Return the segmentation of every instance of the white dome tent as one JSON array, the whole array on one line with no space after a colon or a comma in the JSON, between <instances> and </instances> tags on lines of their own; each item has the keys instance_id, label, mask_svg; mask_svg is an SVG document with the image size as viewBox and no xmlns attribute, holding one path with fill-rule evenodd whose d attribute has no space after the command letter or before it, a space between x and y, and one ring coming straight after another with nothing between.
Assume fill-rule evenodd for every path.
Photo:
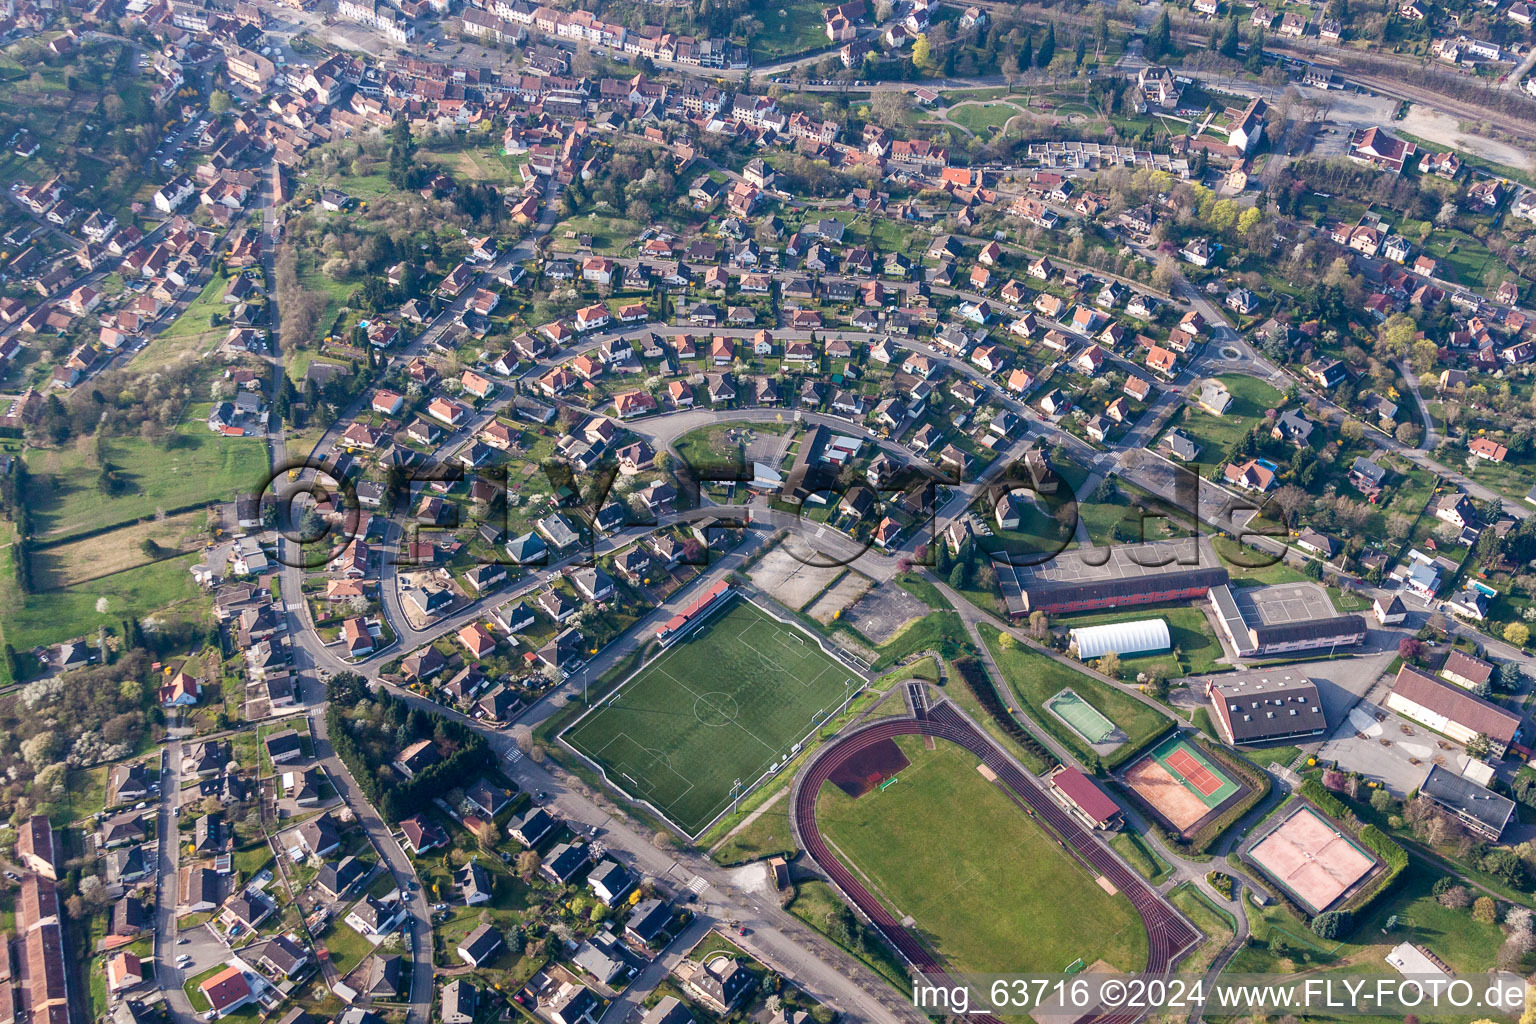
<instances>
[{"instance_id":1,"label":"white dome tent","mask_svg":"<svg viewBox=\"0 0 1536 1024\"><path fill-rule=\"evenodd\" d=\"M1122 656L1170 650L1172 644L1166 620L1158 618L1070 629L1071 642L1075 645L1080 659L1090 660L1111 652Z\"/></svg>"}]
</instances>

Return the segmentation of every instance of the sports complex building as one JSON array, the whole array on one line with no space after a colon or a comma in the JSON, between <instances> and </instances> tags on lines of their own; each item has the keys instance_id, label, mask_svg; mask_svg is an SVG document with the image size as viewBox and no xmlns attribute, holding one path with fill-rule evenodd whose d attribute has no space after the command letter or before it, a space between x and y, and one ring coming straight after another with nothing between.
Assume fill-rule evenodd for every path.
<instances>
[{"instance_id":1,"label":"sports complex building","mask_svg":"<svg viewBox=\"0 0 1536 1024\"><path fill-rule=\"evenodd\" d=\"M1205 692L1221 736L1229 745L1247 744L1317 735L1326 731L1326 718L1315 682L1303 675L1284 671L1264 670L1211 677L1206 681Z\"/></svg>"},{"instance_id":2,"label":"sports complex building","mask_svg":"<svg viewBox=\"0 0 1536 1024\"><path fill-rule=\"evenodd\" d=\"M1171 650L1172 642L1166 619L1155 618L1085 627L1074 628L1069 631L1070 638L1078 653L1079 658L1085 660L1097 658L1111 652L1122 656Z\"/></svg>"},{"instance_id":3,"label":"sports complex building","mask_svg":"<svg viewBox=\"0 0 1536 1024\"><path fill-rule=\"evenodd\" d=\"M1210 588L1210 599L1222 632L1239 656L1260 656L1352 646L1363 641L1367 634L1366 620L1358 614L1337 614L1325 590L1316 584L1300 583L1241 588L1234 588L1224 584Z\"/></svg>"},{"instance_id":4,"label":"sports complex building","mask_svg":"<svg viewBox=\"0 0 1536 1024\"><path fill-rule=\"evenodd\" d=\"M1050 792L1065 808L1089 828L1103 830L1118 830L1123 824L1123 815L1120 807L1090 778L1080 770L1068 767L1060 767L1050 778Z\"/></svg>"},{"instance_id":5,"label":"sports complex building","mask_svg":"<svg viewBox=\"0 0 1536 1024\"><path fill-rule=\"evenodd\" d=\"M1465 828L1489 842L1497 842L1515 813L1515 805L1512 800L1439 765L1433 765L1419 789L1419 794L1453 814Z\"/></svg>"},{"instance_id":6,"label":"sports complex building","mask_svg":"<svg viewBox=\"0 0 1536 1024\"><path fill-rule=\"evenodd\" d=\"M1186 539L1063 551L1039 565L1016 565L1004 559L994 563L1009 615L1019 618L1037 610L1052 613L1087 611L1195 599L1228 582L1229 576L1209 542L1203 539Z\"/></svg>"}]
</instances>

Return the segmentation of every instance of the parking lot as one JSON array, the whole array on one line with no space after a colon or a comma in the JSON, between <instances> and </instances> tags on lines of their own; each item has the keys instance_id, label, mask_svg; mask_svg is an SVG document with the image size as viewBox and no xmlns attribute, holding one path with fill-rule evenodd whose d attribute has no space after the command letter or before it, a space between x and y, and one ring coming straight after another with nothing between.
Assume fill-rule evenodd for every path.
<instances>
[{"instance_id":1,"label":"parking lot","mask_svg":"<svg viewBox=\"0 0 1536 1024\"><path fill-rule=\"evenodd\" d=\"M1341 768L1379 782L1396 796L1402 797L1420 786L1432 765L1438 764L1460 774L1469 760L1460 747L1420 726L1371 703L1362 701L1348 712L1318 753L1323 761L1336 761Z\"/></svg>"}]
</instances>

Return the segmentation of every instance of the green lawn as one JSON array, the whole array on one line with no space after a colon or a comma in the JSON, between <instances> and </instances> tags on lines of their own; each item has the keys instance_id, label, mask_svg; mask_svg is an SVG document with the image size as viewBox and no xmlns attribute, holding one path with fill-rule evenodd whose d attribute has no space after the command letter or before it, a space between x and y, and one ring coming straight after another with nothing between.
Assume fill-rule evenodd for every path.
<instances>
[{"instance_id":1,"label":"green lawn","mask_svg":"<svg viewBox=\"0 0 1536 1024\"><path fill-rule=\"evenodd\" d=\"M99 625L116 630L125 616L145 617L152 612L166 609L201 616L210 605L206 594L197 587L188 571L196 556L184 556L148 564L65 589L17 597L0 604L0 619L6 640L19 650L93 633Z\"/></svg>"},{"instance_id":2,"label":"green lawn","mask_svg":"<svg viewBox=\"0 0 1536 1024\"><path fill-rule=\"evenodd\" d=\"M853 917L853 912L828 884L818 879L808 879L795 884L795 894L787 906L789 912L823 934L869 966L899 990L907 990L910 984L906 966L885 942L877 939L861 949L855 949L843 939L844 931L833 926L832 921L845 917L857 925L859 920Z\"/></svg>"},{"instance_id":3,"label":"green lawn","mask_svg":"<svg viewBox=\"0 0 1536 1024\"><path fill-rule=\"evenodd\" d=\"M31 452L27 458L39 491L34 500L35 536L47 541L199 503L231 500L239 489L254 489L261 483L267 466L266 445L260 437L225 438L214 435L207 427L208 404L189 405L170 445L134 437L113 438L107 445L107 457L121 479L119 494L106 494L96 485L100 472L93 449L83 446Z\"/></svg>"},{"instance_id":4,"label":"green lawn","mask_svg":"<svg viewBox=\"0 0 1536 1024\"><path fill-rule=\"evenodd\" d=\"M732 599L732 604L658 657L564 735L569 743L603 768L611 783L651 803L691 835L699 832L731 803L734 781L750 786L806 736L817 721L834 711L862 680L821 650L814 638L777 620L747 600Z\"/></svg>"},{"instance_id":5,"label":"green lawn","mask_svg":"<svg viewBox=\"0 0 1536 1024\"><path fill-rule=\"evenodd\" d=\"M331 962L343 976L354 968L376 948L386 947L392 942L398 945L398 939L386 939L380 947L376 947L364 936L357 932L338 918L327 932L318 941L328 952Z\"/></svg>"},{"instance_id":6,"label":"green lawn","mask_svg":"<svg viewBox=\"0 0 1536 1024\"><path fill-rule=\"evenodd\" d=\"M1212 539L1212 544L1233 581L1238 584L1269 585L1298 582L1308 582L1309 578L1300 571L1281 561L1264 564L1275 557L1272 553L1252 549L1229 537L1217 536Z\"/></svg>"},{"instance_id":7,"label":"green lawn","mask_svg":"<svg viewBox=\"0 0 1536 1024\"><path fill-rule=\"evenodd\" d=\"M1170 419L1170 427L1177 427L1202 446L1201 459L1208 464L1216 463L1231 444L1247 432L1262 416L1266 409L1278 407L1284 403L1284 395L1265 382L1240 374L1228 374L1217 377L1227 388L1233 400L1223 416L1217 417L1194 405L1188 405Z\"/></svg>"},{"instance_id":8,"label":"green lawn","mask_svg":"<svg viewBox=\"0 0 1536 1024\"><path fill-rule=\"evenodd\" d=\"M209 322L215 312L225 316L232 307L223 303L223 294L229 279L224 273L213 275L201 291L176 320L157 335L131 361L133 368L147 371L167 367L183 359L204 355L223 340L229 329L227 325L215 326Z\"/></svg>"},{"instance_id":9,"label":"green lawn","mask_svg":"<svg viewBox=\"0 0 1536 1024\"><path fill-rule=\"evenodd\" d=\"M1135 752L1166 729L1173 722L1167 715L1141 702L1134 697L1021 644L1013 649L1004 649L998 641L1001 634L996 628L983 623L980 632L1010 689L1030 718L1085 761L1091 760L1095 754L1076 733L1044 707L1044 702L1068 686L1126 733L1129 740L1103 759L1108 768L1123 763Z\"/></svg>"},{"instance_id":10,"label":"green lawn","mask_svg":"<svg viewBox=\"0 0 1536 1024\"><path fill-rule=\"evenodd\" d=\"M789 800L782 799L765 810L749 824L733 835L712 852L711 856L721 865L733 865L781 854L792 855L797 852L793 837L788 813Z\"/></svg>"},{"instance_id":11,"label":"green lawn","mask_svg":"<svg viewBox=\"0 0 1536 1024\"><path fill-rule=\"evenodd\" d=\"M818 796L818 816L825 834L899 917L912 916L919 935L952 970L963 972L1059 972L1079 957L1090 963L1100 957L1121 970L1141 969L1148 953L1145 929L1126 897L1108 895L1079 863L1063 853L1053 837L1023 813L1004 791L978 774L976 758L946 741L930 752L920 737L900 737L897 741L911 764L899 773L899 783L854 799L828 783Z\"/></svg>"},{"instance_id":12,"label":"green lawn","mask_svg":"<svg viewBox=\"0 0 1536 1024\"><path fill-rule=\"evenodd\" d=\"M1205 969L1227 944L1235 934L1235 921L1230 912L1219 906L1192 883L1185 882L1168 891L1168 898L1205 936L1204 942L1180 968L1185 971L1192 972Z\"/></svg>"},{"instance_id":13,"label":"green lawn","mask_svg":"<svg viewBox=\"0 0 1536 1024\"><path fill-rule=\"evenodd\" d=\"M985 138L992 129L1001 129L1008 120L1021 112L1010 103L997 102L984 104L976 103L967 104L951 108L948 114L950 120L967 128Z\"/></svg>"},{"instance_id":14,"label":"green lawn","mask_svg":"<svg viewBox=\"0 0 1536 1024\"><path fill-rule=\"evenodd\" d=\"M1132 868L1154 885L1161 884L1171 873L1172 869L1147 840L1140 834L1127 831L1123 831L1113 836L1109 843Z\"/></svg>"},{"instance_id":15,"label":"green lawn","mask_svg":"<svg viewBox=\"0 0 1536 1024\"><path fill-rule=\"evenodd\" d=\"M1352 969L1377 962L1390 947L1402 942L1421 944L1461 974L1484 972L1492 967L1503 936L1501 928L1472 920L1470 909L1454 909L1441 906L1430 890L1437 875L1433 871L1413 870L1405 872L1396 894L1379 902L1369 918L1361 922L1347 942L1322 941L1278 903L1262 910L1250 907L1248 915L1254 941L1238 952L1226 969L1231 973L1290 973L1308 966L1325 965L1347 960ZM1396 915L1394 930L1383 932L1387 920Z\"/></svg>"},{"instance_id":16,"label":"green lawn","mask_svg":"<svg viewBox=\"0 0 1536 1024\"><path fill-rule=\"evenodd\" d=\"M779 6L754 12L763 25L762 31L751 40L750 49L755 64L829 45L821 13L823 5L809 0L791 0Z\"/></svg>"}]
</instances>

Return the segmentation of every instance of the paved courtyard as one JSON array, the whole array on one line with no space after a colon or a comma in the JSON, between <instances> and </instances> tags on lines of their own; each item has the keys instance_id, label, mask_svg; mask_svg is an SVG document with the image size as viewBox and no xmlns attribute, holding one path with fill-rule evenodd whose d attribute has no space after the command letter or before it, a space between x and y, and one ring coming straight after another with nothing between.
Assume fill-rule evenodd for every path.
<instances>
[{"instance_id":1,"label":"paved courtyard","mask_svg":"<svg viewBox=\"0 0 1536 1024\"><path fill-rule=\"evenodd\" d=\"M1461 748L1421 726L1371 703L1362 701L1348 712L1319 751L1320 760L1338 762L1341 768L1378 781L1396 796L1403 797L1421 784L1434 763L1460 774L1469 760Z\"/></svg>"}]
</instances>

